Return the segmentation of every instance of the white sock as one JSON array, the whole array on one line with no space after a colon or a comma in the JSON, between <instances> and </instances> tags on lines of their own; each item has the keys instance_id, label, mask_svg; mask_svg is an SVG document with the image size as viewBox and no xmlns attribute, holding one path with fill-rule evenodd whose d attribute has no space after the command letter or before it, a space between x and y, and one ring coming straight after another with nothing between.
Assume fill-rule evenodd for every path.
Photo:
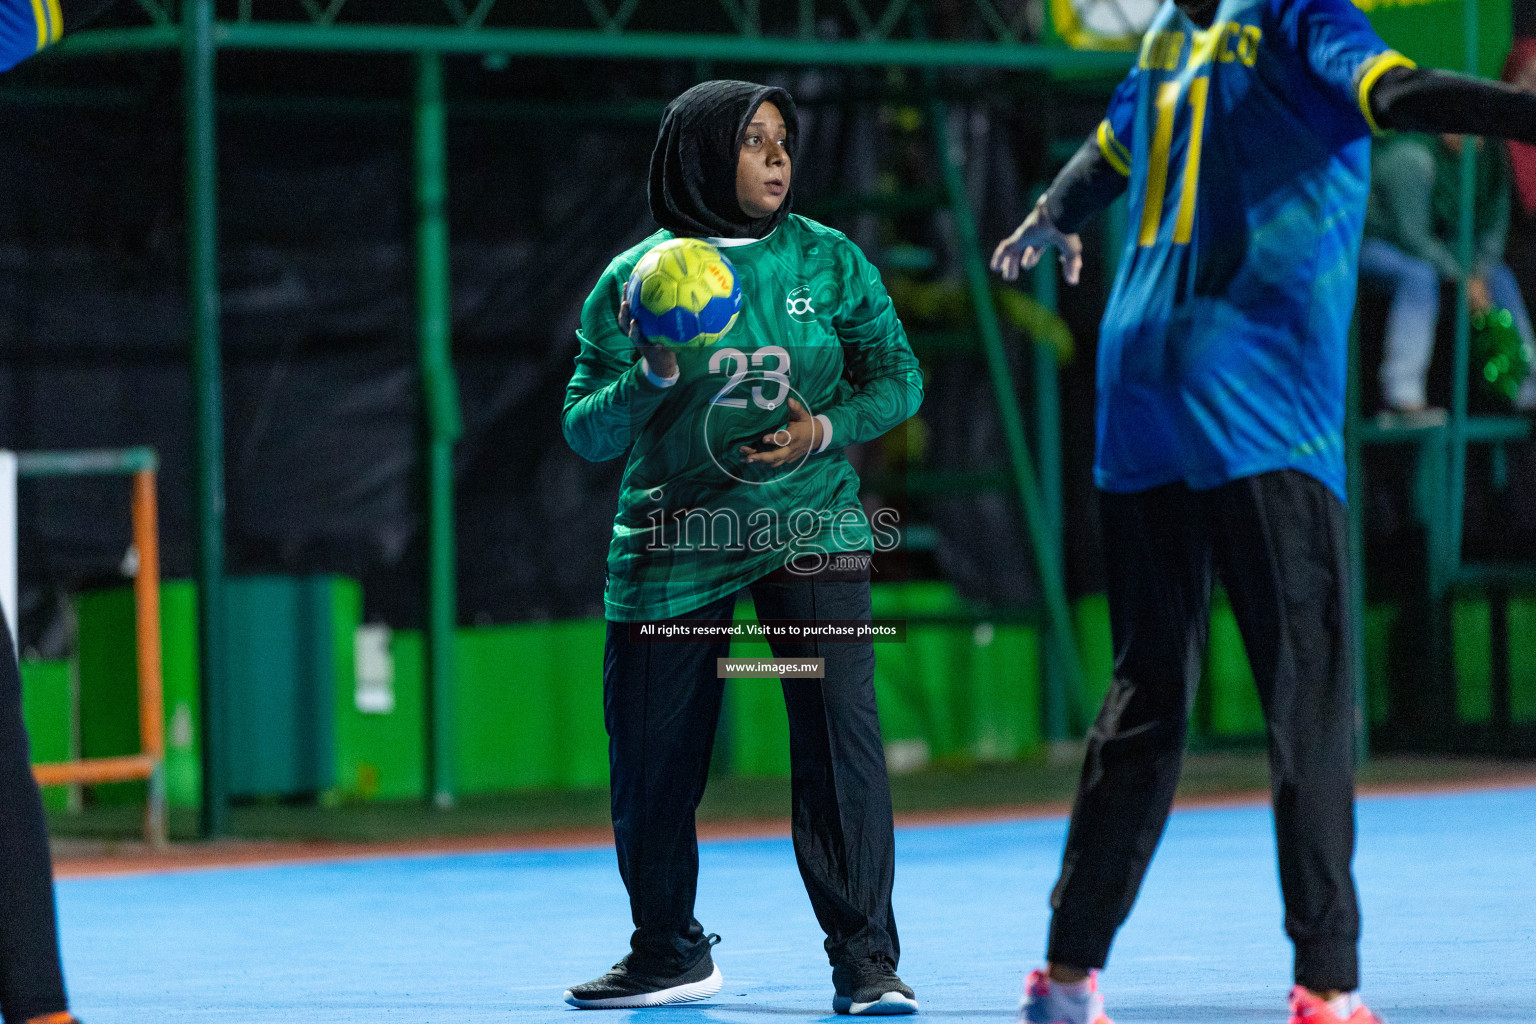
<instances>
[{"instance_id":1,"label":"white sock","mask_svg":"<svg viewBox=\"0 0 1536 1024\"><path fill-rule=\"evenodd\" d=\"M1069 984L1051 980L1050 983L1055 991L1070 998L1077 999L1085 998L1089 992L1090 986L1090 979L1086 978L1078 982Z\"/></svg>"},{"instance_id":2,"label":"white sock","mask_svg":"<svg viewBox=\"0 0 1536 1024\"><path fill-rule=\"evenodd\" d=\"M1341 1020L1345 1020L1364 1004L1357 991L1350 991L1327 1001L1328 1008Z\"/></svg>"}]
</instances>

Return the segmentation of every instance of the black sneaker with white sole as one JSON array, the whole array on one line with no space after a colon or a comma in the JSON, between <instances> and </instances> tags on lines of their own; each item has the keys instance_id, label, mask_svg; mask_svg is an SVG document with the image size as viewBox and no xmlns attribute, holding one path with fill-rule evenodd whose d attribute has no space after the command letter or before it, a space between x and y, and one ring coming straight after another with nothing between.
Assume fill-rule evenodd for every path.
<instances>
[{"instance_id":1,"label":"black sneaker with white sole","mask_svg":"<svg viewBox=\"0 0 1536 1024\"><path fill-rule=\"evenodd\" d=\"M653 1007L703 1000L718 993L723 985L723 977L706 947L699 961L691 969L675 975L648 969L644 961L633 953L626 956L603 976L567 990L564 994L565 1002L579 1009L612 1009ZM719 942L719 936L712 934L708 937L709 947Z\"/></svg>"},{"instance_id":2,"label":"black sneaker with white sole","mask_svg":"<svg viewBox=\"0 0 1536 1024\"><path fill-rule=\"evenodd\" d=\"M875 953L870 956L834 965L833 978L835 992L833 1007L835 1013L855 1015L896 1015L917 1013L919 1008L913 990L896 975L894 961L884 953Z\"/></svg>"}]
</instances>

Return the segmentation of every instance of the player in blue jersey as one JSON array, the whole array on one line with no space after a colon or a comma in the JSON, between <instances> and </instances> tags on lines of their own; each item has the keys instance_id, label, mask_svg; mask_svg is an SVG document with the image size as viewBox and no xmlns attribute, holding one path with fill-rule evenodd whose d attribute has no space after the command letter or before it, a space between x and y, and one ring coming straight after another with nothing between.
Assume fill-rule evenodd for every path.
<instances>
[{"instance_id":1,"label":"player in blue jersey","mask_svg":"<svg viewBox=\"0 0 1536 1024\"><path fill-rule=\"evenodd\" d=\"M30 763L28 740L22 715L22 688L7 621L0 618L0 733L0 1015L7 1024L74 1024L68 1012L59 954L50 856L45 816Z\"/></svg>"},{"instance_id":2,"label":"player in blue jersey","mask_svg":"<svg viewBox=\"0 0 1536 1024\"><path fill-rule=\"evenodd\" d=\"M1370 134L1390 128L1536 139L1536 98L1493 83L1422 69L1387 47L1349 0L1185 0L1163 3L1103 121L1015 232L998 245L991 264L1008 281L1057 246L1070 284L1082 263L1077 226L1128 191L1130 232L1103 321L1098 352L1096 483L1100 492L1115 667L1110 691L1091 731L1053 906L1046 969L1029 975L1020 1014L1034 1024L1107 1024L1095 976L1132 904L1171 807L1205 639L1213 567L1231 598L1265 710L1286 930L1296 947L1292 1024L1376 1024L1357 996L1359 919L1353 879L1353 640L1344 521L1344 404L1348 334L1368 187Z\"/></svg>"}]
</instances>

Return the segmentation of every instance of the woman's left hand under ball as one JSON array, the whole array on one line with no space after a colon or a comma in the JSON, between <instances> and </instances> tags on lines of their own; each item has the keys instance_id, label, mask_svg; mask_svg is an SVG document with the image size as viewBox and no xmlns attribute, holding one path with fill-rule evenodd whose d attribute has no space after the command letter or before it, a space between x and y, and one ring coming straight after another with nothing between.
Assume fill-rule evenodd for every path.
<instances>
[{"instance_id":1,"label":"woman's left hand under ball","mask_svg":"<svg viewBox=\"0 0 1536 1024\"><path fill-rule=\"evenodd\" d=\"M774 432L763 435L761 443L768 447L764 451L750 446L741 446L739 450L743 455L744 461L772 466L778 466L791 461L797 461L821 445L821 424L792 396L787 402L789 421L787 425Z\"/></svg>"}]
</instances>

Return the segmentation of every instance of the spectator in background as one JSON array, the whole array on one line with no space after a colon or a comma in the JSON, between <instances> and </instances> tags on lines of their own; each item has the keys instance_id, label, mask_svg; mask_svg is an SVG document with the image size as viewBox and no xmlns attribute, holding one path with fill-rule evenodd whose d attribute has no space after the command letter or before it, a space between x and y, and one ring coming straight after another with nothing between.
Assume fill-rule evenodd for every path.
<instances>
[{"instance_id":1,"label":"spectator in background","mask_svg":"<svg viewBox=\"0 0 1536 1024\"><path fill-rule=\"evenodd\" d=\"M1380 377L1384 420L1412 425L1444 422L1445 411L1427 405L1426 380L1438 322L1442 281L1458 282L1466 275L1456 254L1460 220L1460 154L1464 144L1477 146L1474 265L1467 281L1470 309L1475 314L1495 307L1509 309L1526 344L1536 343L1527 309L1514 275L1504 261L1510 218L1511 173L1507 154L1499 141L1453 135L1435 137L1403 135L1382 143L1373 156L1372 183L1360 260L1360 273L1368 284L1383 288L1391 294ZM1536 408L1536 381L1528 379L1515 401L1518 409Z\"/></svg>"},{"instance_id":2,"label":"spectator in background","mask_svg":"<svg viewBox=\"0 0 1536 1024\"><path fill-rule=\"evenodd\" d=\"M1529 306L1536 289L1536 146L1512 142L1507 144L1512 168L1513 188L1510 226L1505 259L1513 271ZM1523 37L1516 40L1504 66L1503 81L1526 92L1536 93L1536 37Z\"/></svg>"}]
</instances>

